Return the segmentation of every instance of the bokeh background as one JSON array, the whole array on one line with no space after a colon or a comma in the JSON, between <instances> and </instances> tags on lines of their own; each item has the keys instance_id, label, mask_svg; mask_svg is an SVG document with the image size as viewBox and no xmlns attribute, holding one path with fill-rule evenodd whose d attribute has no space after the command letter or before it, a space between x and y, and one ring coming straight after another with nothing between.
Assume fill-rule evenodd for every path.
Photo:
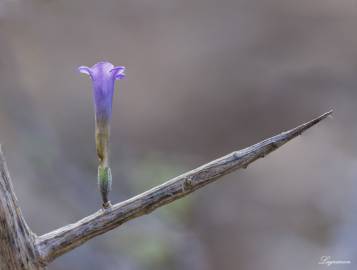
<instances>
[{"instance_id":1,"label":"bokeh background","mask_svg":"<svg viewBox=\"0 0 357 270\"><path fill-rule=\"evenodd\" d=\"M332 108L336 110L333 119L328 119L266 158L258 161L246 170L236 172L186 198L126 224L111 232L99 237L58 259L50 266L50 270L78 269L133 270L190 269L200 270L321 269L328 266L318 264L321 256L331 256L331 260L351 260L351 265L332 265L330 269L356 269L357 259L357 142L357 34L357 3L353 0L145 0L118 1L114 0L0 0L0 141L3 145L19 201L30 227L39 235L79 219L98 209L100 201L96 183L96 160L94 144L94 119L90 79L75 70L79 65L91 65L103 59L127 67L127 78L117 83L112 128L112 167L114 182L111 198L113 202L124 200L168 179L220 156L247 146L309 120Z\"/></svg>"}]
</instances>

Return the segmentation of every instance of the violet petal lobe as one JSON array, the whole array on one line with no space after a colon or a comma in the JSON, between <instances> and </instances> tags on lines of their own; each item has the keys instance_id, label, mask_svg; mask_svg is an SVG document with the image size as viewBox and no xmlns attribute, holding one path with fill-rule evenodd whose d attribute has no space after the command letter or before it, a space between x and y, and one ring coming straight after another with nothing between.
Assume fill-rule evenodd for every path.
<instances>
[{"instance_id":1,"label":"violet petal lobe","mask_svg":"<svg viewBox=\"0 0 357 270\"><path fill-rule=\"evenodd\" d=\"M114 84L115 80L119 80L125 77L124 71L126 67L120 66L115 67L113 64L104 61L103 62L99 62L91 67L83 66L78 68L80 72L88 75L91 77L93 85L93 95L97 121L98 120L108 121L111 117L112 107L112 102L114 90Z\"/></svg>"}]
</instances>

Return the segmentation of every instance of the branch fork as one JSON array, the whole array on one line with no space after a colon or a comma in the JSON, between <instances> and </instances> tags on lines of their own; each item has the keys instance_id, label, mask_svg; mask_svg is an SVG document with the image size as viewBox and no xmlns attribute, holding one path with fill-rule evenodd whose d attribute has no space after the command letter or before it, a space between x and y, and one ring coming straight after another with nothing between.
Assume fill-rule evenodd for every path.
<instances>
[{"instance_id":1,"label":"branch fork","mask_svg":"<svg viewBox=\"0 0 357 270\"><path fill-rule=\"evenodd\" d=\"M43 270L51 262L58 257L83 244L89 240L113 229L130 220L149 213L162 206L181 198L235 170L248 167L248 165L272 152L294 138L332 114L332 110L306 123L241 150L233 152L174 178L143 193L105 209L101 209L91 215L76 222L40 236L35 235L27 225L19 207L0 146L0 269L23 270Z\"/></svg>"}]
</instances>

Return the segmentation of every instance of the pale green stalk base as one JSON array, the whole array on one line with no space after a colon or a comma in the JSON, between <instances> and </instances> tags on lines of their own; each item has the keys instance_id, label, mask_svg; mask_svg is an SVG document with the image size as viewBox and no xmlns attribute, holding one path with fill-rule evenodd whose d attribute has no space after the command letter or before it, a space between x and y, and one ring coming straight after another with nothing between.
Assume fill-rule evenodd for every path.
<instances>
[{"instance_id":1,"label":"pale green stalk base","mask_svg":"<svg viewBox=\"0 0 357 270\"><path fill-rule=\"evenodd\" d=\"M104 167L101 165L99 165L98 168L98 183L100 191L102 198L103 204L103 208L107 208L111 206L110 202L108 199L109 193L111 189L112 181L112 176L111 171L109 167Z\"/></svg>"}]
</instances>

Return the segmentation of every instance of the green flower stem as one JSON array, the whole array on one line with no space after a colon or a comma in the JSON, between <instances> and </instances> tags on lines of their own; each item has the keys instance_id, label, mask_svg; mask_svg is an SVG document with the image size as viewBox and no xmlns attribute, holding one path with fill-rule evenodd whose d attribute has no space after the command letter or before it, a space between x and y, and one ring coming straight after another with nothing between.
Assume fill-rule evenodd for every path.
<instances>
[{"instance_id":1,"label":"green flower stem","mask_svg":"<svg viewBox=\"0 0 357 270\"><path fill-rule=\"evenodd\" d=\"M96 145L97 155L101 166L106 167L108 167L109 159L109 146L110 128L110 124L108 121L104 121L96 117L96 122L95 135Z\"/></svg>"},{"instance_id":2,"label":"green flower stem","mask_svg":"<svg viewBox=\"0 0 357 270\"><path fill-rule=\"evenodd\" d=\"M111 171L109 167L105 167L101 165L99 165L98 168L98 183L100 191L102 198L103 204L103 208L107 208L111 205L109 199L108 201L108 196L111 189L112 180L112 176Z\"/></svg>"}]
</instances>

